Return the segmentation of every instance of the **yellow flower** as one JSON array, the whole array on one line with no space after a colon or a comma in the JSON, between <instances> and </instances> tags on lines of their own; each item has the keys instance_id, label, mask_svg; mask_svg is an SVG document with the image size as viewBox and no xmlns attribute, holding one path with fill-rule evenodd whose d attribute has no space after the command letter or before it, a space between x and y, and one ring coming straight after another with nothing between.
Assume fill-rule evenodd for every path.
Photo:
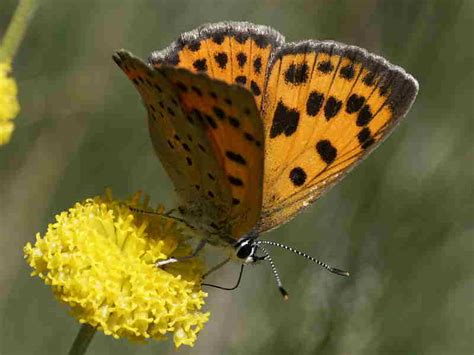
<instances>
[{"instance_id":1,"label":"yellow flower","mask_svg":"<svg viewBox=\"0 0 474 355\"><path fill-rule=\"evenodd\" d=\"M173 339L177 347L183 344L193 346L197 335L209 318L209 313L200 312L207 294L199 289L204 267L201 258L194 258L159 268L155 266L156 260L191 254L191 248L186 242L191 231L184 225L168 217L129 211L129 205L149 210L146 202L138 207L139 193L130 201L115 201L109 193L104 197L89 199L56 216L56 223L50 224L44 238L37 234L34 247L29 243L24 247L25 257L34 270L32 275L37 275L51 286L56 297L70 306L73 315L82 323L87 323L116 338L123 337L133 340L164 339L167 332L173 332Z\"/></svg>"},{"instance_id":2,"label":"yellow flower","mask_svg":"<svg viewBox=\"0 0 474 355\"><path fill-rule=\"evenodd\" d=\"M8 143L10 139L14 126L12 121L18 114L20 107L17 98L17 86L15 80L10 77L11 67L9 62L0 62L0 145Z\"/></svg>"}]
</instances>

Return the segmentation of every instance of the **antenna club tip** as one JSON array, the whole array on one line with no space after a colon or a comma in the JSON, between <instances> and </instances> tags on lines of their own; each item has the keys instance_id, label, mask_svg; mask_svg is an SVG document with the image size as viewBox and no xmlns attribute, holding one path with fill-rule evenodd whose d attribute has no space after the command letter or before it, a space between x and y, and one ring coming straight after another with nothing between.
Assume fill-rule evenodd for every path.
<instances>
[{"instance_id":1,"label":"antenna club tip","mask_svg":"<svg viewBox=\"0 0 474 355\"><path fill-rule=\"evenodd\" d=\"M331 270L330 271L341 276L349 277L350 275L351 274L347 271L342 270L335 268L331 268Z\"/></svg>"},{"instance_id":2,"label":"antenna club tip","mask_svg":"<svg viewBox=\"0 0 474 355\"><path fill-rule=\"evenodd\" d=\"M280 292L282 295L285 301L288 301L289 297L288 293L287 292L283 287L279 287Z\"/></svg>"}]
</instances>

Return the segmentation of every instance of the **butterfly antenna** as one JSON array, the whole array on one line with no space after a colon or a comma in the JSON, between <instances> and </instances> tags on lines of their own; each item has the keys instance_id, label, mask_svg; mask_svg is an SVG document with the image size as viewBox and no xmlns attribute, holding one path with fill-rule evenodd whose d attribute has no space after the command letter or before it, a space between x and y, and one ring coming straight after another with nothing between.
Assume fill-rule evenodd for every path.
<instances>
[{"instance_id":1,"label":"butterfly antenna","mask_svg":"<svg viewBox=\"0 0 474 355\"><path fill-rule=\"evenodd\" d=\"M235 286L228 288L212 284L202 283L201 285L215 288L223 290L229 290L227 291L235 290L240 284L243 272L244 266L244 264L242 264L237 282Z\"/></svg>"},{"instance_id":2,"label":"butterfly antenna","mask_svg":"<svg viewBox=\"0 0 474 355\"><path fill-rule=\"evenodd\" d=\"M282 295L285 301L287 301L289 297L288 293L287 292L283 287L279 274L275 265L269 253L260 245L258 245L258 248L264 252L265 256L263 259L268 261L271 267L280 292Z\"/></svg>"},{"instance_id":3,"label":"butterfly antenna","mask_svg":"<svg viewBox=\"0 0 474 355\"><path fill-rule=\"evenodd\" d=\"M266 244L279 247L292 252L298 255L310 260L326 269L331 272L338 275L347 277L350 275L349 272L332 267L321 261L302 252L288 246L276 242L260 240L255 242L262 250L261 244Z\"/></svg>"}]
</instances>

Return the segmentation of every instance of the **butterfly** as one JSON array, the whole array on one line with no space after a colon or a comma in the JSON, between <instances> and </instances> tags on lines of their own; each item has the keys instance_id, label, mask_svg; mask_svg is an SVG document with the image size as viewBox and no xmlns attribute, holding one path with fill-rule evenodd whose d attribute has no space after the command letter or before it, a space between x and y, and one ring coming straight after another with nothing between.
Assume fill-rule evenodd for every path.
<instances>
[{"instance_id":1,"label":"butterfly","mask_svg":"<svg viewBox=\"0 0 474 355\"><path fill-rule=\"evenodd\" d=\"M245 264L263 260L269 261L281 292L286 296L274 264L263 244L280 246L309 258L335 273L347 276L347 272L329 266L305 254L278 243L256 239L259 235L289 221L299 212L310 205L339 181L386 138L409 110L418 92L418 82L401 68L361 48L330 41L310 40L286 43L282 35L270 27L243 22L223 22L205 25L183 34L166 49L153 52L146 63L122 49L112 57L138 90L148 115L149 132L155 151L172 181L179 198L179 211L187 223L200 233L202 240L199 249L206 243L224 247Z\"/></svg>"}]
</instances>

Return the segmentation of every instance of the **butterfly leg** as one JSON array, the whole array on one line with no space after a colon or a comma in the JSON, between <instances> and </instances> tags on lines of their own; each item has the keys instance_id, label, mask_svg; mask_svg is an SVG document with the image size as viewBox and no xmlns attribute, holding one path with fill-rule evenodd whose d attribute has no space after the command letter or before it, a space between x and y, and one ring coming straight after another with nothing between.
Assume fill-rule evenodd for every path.
<instances>
[{"instance_id":1,"label":"butterfly leg","mask_svg":"<svg viewBox=\"0 0 474 355\"><path fill-rule=\"evenodd\" d=\"M164 265L182 261L190 259L196 256L204 247L206 243L206 241L205 240L201 240L192 254L187 256L176 258L169 258L165 260L158 261L154 264L158 267L160 267Z\"/></svg>"},{"instance_id":2,"label":"butterfly leg","mask_svg":"<svg viewBox=\"0 0 474 355\"><path fill-rule=\"evenodd\" d=\"M177 211L175 208L173 208L169 210L162 214L168 217L172 217L170 216Z\"/></svg>"},{"instance_id":3,"label":"butterfly leg","mask_svg":"<svg viewBox=\"0 0 474 355\"><path fill-rule=\"evenodd\" d=\"M202 279L204 279L210 275L210 274L219 269L229 262L232 259L229 257L227 258L221 262L212 267L203 275Z\"/></svg>"}]
</instances>

